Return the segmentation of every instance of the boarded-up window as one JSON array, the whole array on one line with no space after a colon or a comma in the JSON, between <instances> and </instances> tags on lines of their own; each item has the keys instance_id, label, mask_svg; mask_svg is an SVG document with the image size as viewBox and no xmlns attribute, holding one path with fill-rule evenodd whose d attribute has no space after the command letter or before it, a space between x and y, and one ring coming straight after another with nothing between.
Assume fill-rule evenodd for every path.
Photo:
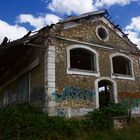
<instances>
[{"instance_id":1,"label":"boarded-up window","mask_svg":"<svg viewBox=\"0 0 140 140\"><path fill-rule=\"evenodd\" d=\"M94 53L89 51L89 50L79 48L75 48L75 49L70 50L70 68L84 70L96 71L96 58Z\"/></svg>"}]
</instances>

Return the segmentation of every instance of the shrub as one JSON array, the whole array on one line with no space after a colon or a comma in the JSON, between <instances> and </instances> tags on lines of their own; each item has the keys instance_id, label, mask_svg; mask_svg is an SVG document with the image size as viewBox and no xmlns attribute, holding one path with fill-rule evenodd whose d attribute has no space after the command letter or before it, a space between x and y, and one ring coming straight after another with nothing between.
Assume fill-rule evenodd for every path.
<instances>
[{"instance_id":1,"label":"shrub","mask_svg":"<svg viewBox=\"0 0 140 140\"><path fill-rule=\"evenodd\" d=\"M39 110L39 108L33 107L30 105L25 104L23 105L18 105L10 107L7 107L0 109L0 140L26 140L24 139L31 140L44 140L48 139L55 140L68 140L75 139L83 134L91 132L93 130L102 129L106 128L110 128L111 117L123 115L127 115L127 111L123 108L122 108L120 104L111 104L107 107L96 109L88 114L88 119L83 119L79 120L75 119L70 119L68 120L62 117L54 116L56 117L49 117L46 113Z\"/></svg>"},{"instance_id":2,"label":"shrub","mask_svg":"<svg viewBox=\"0 0 140 140\"><path fill-rule=\"evenodd\" d=\"M100 108L98 108L93 111L88 113L87 117L91 120L91 127L94 127L96 129L101 129L112 128L113 124L112 119L112 117L120 116L124 116L128 115L127 111L121 104L117 103L118 104L112 103L108 105L108 106Z\"/></svg>"},{"instance_id":3,"label":"shrub","mask_svg":"<svg viewBox=\"0 0 140 140\"><path fill-rule=\"evenodd\" d=\"M80 135L80 131L82 127L80 123L80 121L74 120L66 120L65 118L56 116L54 117L49 117L46 113L41 111L37 108L27 104L22 104L24 105L17 105L15 106L7 107L0 109L0 140L26 140L24 139L31 140L41 140L52 139L50 140L68 139L66 140L72 139Z\"/></svg>"},{"instance_id":4,"label":"shrub","mask_svg":"<svg viewBox=\"0 0 140 140\"><path fill-rule=\"evenodd\" d=\"M47 120L47 114L45 114L38 109L26 104L22 105L18 105L10 107L7 107L0 109L0 139L10 140L15 139L17 139L21 137L30 137L34 136L37 137L41 137L43 132L42 130L46 128L45 124Z\"/></svg>"}]
</instances>

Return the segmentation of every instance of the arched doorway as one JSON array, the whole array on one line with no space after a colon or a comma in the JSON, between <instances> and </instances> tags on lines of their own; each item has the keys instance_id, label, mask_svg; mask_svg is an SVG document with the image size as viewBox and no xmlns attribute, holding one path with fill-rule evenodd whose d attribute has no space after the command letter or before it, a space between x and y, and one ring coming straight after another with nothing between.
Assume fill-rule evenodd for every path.
<instances>
[{"instance_id":1,"label":"arched doorway","mask_svg":"<svg viewBox=\"0 0 140 140\"><path fill-rule=\"evenodd\" d=\"M107 106L108 104L108 103L112 102L116 103L118 102L117 95L117 86L116 82L112 79L108 77L102 77L98 79L95 81L96 98L96 105L97 109L99 107Z\"/></svg>"},{"instance_id":2,"label":"arched doorway","mask_svg":"<svg viewBox=\"0 0 140 140\"><path fill-rule=\"evenodd\" d=\"M98 82L98 86L99 98L99 107L107 106L109 103L114 102L113 93L113 83L109 82L111 81L106 80L102 80Z\"/></svg>"}]
</instances>

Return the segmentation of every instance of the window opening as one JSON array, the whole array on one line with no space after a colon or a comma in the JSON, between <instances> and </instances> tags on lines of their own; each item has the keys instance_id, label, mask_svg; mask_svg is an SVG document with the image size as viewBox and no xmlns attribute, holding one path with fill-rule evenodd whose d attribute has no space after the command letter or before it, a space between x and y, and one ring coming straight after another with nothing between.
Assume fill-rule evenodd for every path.
<instances>
[{"instance_id":1,"label":"window opening","mask_svg":"<svg viewBox=\"0 0 140 140\"><path fill-rule=\"evenodd\" d=\"M122 56L115 56L117 57L113 57L113 73L117 74L130 75L131 75L131 64L130 60Z\"/></svg>"},{"instance_id":2,"label":"window opening","mask_svg":"<svg viewBox=\"0 0 140 140\"><path fill-rule=\"evenodd\" d=\"M84 70L89 70L94 71L96 70L95 63L96 62L95 59L95 54L89 51L89 50L78 48L70 50L70 68Z\"/></svg>"},{"instance_id":3,"label":"window opening","mask_svg":"<svg viewBox=\"0 0 140 140\"><path fill-rule=\"evenodd\" d=\"M104 40L107 38L107 33L105 29L101 27L99 28L98 29L98 34L101 39Z\"/></svg>"}]
</instances>

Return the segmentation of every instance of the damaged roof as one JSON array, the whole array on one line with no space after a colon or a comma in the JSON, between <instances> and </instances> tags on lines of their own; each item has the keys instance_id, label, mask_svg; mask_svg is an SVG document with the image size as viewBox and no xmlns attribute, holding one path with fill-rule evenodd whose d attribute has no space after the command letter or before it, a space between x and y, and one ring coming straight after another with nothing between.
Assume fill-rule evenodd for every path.
<instances>
[{"instance_id":1,"label":"damaged roof","mask_svg":"<svg viewBox=\"0 0 140 140\"><path fill-rule=\"evenodd\" d=\"M11 42L8 41L8 38L5 37L3 41L0 45L0 83L2 83L5 76L8 76L3 74L5 71L9 71L9 68L15 65L15 61L17 62L18 60L18 64L22 65L19 59L23 60L26 55L30 56L33 53L29 53L29 50L38 46L42 47L43 48L44 43L48 37L51 37L52 39L52 34L50 32L51 29L54 29L54 35L55 39L63 39L58 37L57 34L57 25L59 30L59 24L60 26L64 23L72 21L75 21L86 18L84 19L95 17L105 17L107 20L112 26L114 28L121 32L124 36L122 37L125 37L126 41L130 42L133 47L135 48L136 52L140 54L138 50L134 44L128 39L127 35L123 33L119 26L114 25L107 17L108 17L108 13L107 10L102 11L92 12L91 12L80 15L79 16L71 17L65 19L60 21L59 23L50 25L43 28L38 31L34 32L29 31L26 35L19 39L15 40ZM69 40L68 37L67 40Z\"/></svg>"},{"instance_id":2,"label":"damaged roof","mask_svg":"<svg viewBox=\"0 0 140 140\"><path fill-rule=\"evenodd\" d=\"M47 26L43 28L38 31L34 32L36 33L30 31L24 36L22 38L15 40L11 42L8 41L8 38L5 37L3 41L0 45L0 67L3 62L4 65L3 61L8 58L5 58L5 54L9 53L12 58L13 53L12 55L10 52L14 53L13 49L14 50L16 50L16 47L19 52L22 48L23 50L25 46L28 46L27 43L34 42L34 46L36 44L41 44L46 38L46 33L49 37L49 32L50 30L58 25L60 25L67 22L77 20L84 18L93 17L91 16L95 17L97 16L102 17L102 16L106 18L110 24L112 24L112 26L118 30L123 34L126 39L127 40L131 43L132 43L132 45L136 50L138 50L135 45L135 43L134 45L127 37L127 35L123 33L121 29L117 26L115 25L107 18L109 15L107 11L108 10L102 10L104 11L99 11L86 13L78 16L70 17L60 21L59 23L50 25L51 26ZM20 50L17 48L20 47Z\"/></svg>"},{"instance_id":3,"label":"damaged roof","mask_svg":"<svg viewBox=\"0 0 140 140\"><path fill-rule=\"evenodd\" d=\"M101 16L106 14L107 16L108 14L107 10L102 10L104 11L98 11L85 13L78 16L72 16L67 18L63 20L60 20L60 23L63 23L76 20L89 17L90 16L94 16L101 15Z\"/></svg>"}]
</instances>

